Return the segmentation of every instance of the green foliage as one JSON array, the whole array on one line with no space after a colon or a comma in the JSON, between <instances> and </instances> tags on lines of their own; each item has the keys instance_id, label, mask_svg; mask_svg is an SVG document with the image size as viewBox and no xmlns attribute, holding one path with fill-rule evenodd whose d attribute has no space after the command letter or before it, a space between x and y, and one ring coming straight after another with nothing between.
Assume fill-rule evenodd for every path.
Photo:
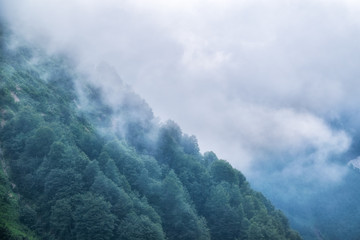
<instances>
[{"instance_id":1,"label":"green foliage","mask_svg":"<svg viewBox=\"0 0 360 240\"><path fill-rule=\"evenodd\" d=\"M34 135L27 140L26 147L27 152L28 150L28 155L34 157L43 157L49 152L51 144L53 143L55 139L55 135L53 131L48 127L42 127L38 129L37 129Z\"/></svg>"},{"instance_id":2,"label":"green foliage","mask_svg":"<svg viewBox=\"0 0 360 240\"><path fill-rule=\"evenodd\" d=\"M6 105L13 105L14 103L14 99L13 99L9 90L5 88L0 88L0 104L5 106Z\"/></svg>"},{"instance_id":3,"label":"green foliage","mask_svg":"<svg viewBox=\"0 0 360 240\"><path fill-rule=\"evenodd\" d=\"M219 160L214 152L210 151L211 152L205 152L204 155L204 161L206 166L208 166L215 161Z\"/></svg>"},{"instance_id":4,"label":"green foliage","mask_svg":"<svg viewBox=\"0 0 360 240\"><path fill-rule=\"evenodd\" d=\"M188 202L186 198L187 197L181 183L174 172L171 170L164 180L160 197L164 229L167 235L171 239L199 239L203 236L209 236L207 227L203 224L202 219L197 216L195 211L192 207Z\"/></svg>"},{"instance_id":5,"label":"green foliage","mask_svg":"<svg viewBox=\"0 0 360 240\"><path fill-rule=\"evenodd\" d=\"M75 223L74 230L76 234L76 239L81 240L86 240L90 239L99 240L106 240L110 239L113 235L115 216L110 212L111 206L109 203L104 201L101 197L97 197L93 195L89 194L83 195L78 195L78 202L75 210L73 214L74 221Z\"/></svg>"},{"instance_id":6,"label":"green foliage","mask_svg":"<svg viewBox=\"0 0 360 240\"><path fill-rule=\"evenodd\" d=\"M239 180L237 175L235 169L233 169L231 165L227 162L223 160L216 160L218 161L214 161L211 165L210 171L211 175L215 182L218 182L225 181L231 184L239 184Z\"/></svg>"},{"instance_id":7,"label":"green foliage","mask_svg":"<svg viewBox=\"0 0 360 240\"><path fill-rule=\"evenodd\" d=\"M105 239L166 239L170 240L191 239L245 239L299 239L298 235L291 230L285 217L270 204L262 195L251 190L244 176L224 160L219 160L213 152L200 153L196 137L184 134L176 123L169 121L163 125L156 124L151 110L144 101L131 91L122 92L124 100L114 109L103 103L101 90L88 85L84 91L90 96L88 110L78 108L74 85L75 75L64 59L49 58L37 50L26 48L10 50L4 47L0 56L0 145L10 178L0 168L0 239L32 239L31 229L42 239ZM112 117L121 118L124 128L122 133L113 132ZM36 64L30 64L32 56L42 60Z\"/></svg>"},{"instance_id":8,"label":"green foliage","mask_svg":"<svg viewBox=\"0 0 360 240\"><path fill-rule=\"evenodd\" d=\"M100 174L100 170L99 165L97 161L92 161L90 162L89 162L85 169L83 173L83 180L85 185L85 189L89 189L91 185L92 186L94 182L96 177Z\"/></svg>"},{"instance_id":9,"label":"green foliage","mask_svg":"<svg viewBox=\"0 0 360 240\"><path fill-rule=\"evenodd\" d=\"M58 199L71 196L81 191L82 187L81 176L71 169L64 170L60 169L52 169L45 179L44 189L44 193L47 199L50 200L54 198Z\"/></svg>"},{"instance_id":10,"label":"green foliage","mask_svg":"<svg viewBox=\"0 0 360 240\"><path fill-rule=\"evenodd\" d=\"M100 197L88 193L86 194L78 194L71 197L57 200L55 204L51 209L50 223L51 233L58 238L63 239L95 239L104 240L111 239L115 225L115 217L111 212L111 205Z\"/></svg>"},{"instance_id":11,"label":"green foliage","mask_svg":"<svg viewBox=\"0 0 360 240\"><path fill-rule=\"evenodd\" d=\"M71 199L67 198L68 199L61 199L57 200L55 204L51 207L50 226L53 232L53 234L61 239L69 239L73 238L74 230L72 225L73 219L73 212L72 208Z\"/></svg>"},{"instance_id":12,"label":"green foliage","mask_svg":"<svg viewBox=\"0 0 360 240\"><path fill-rule=\"evenodd\" d=\"M256 222L254 222L250 225L248 233L248 240L265 240L265 238L263 234L261 229Z\"/></svg>"},{"instance_id":13,"label":"green foliage","mask_svg":"<svg viewBox=\"0 0 360 240\"><path fill-rule=\"evenodd\" d=\"M199 150L200 152L197 140L195 136L194 135L190 136L189 136L185 134L182 138L181 145L183 147L183 151L187 154L196 155L200 155Z\"/></svg>"},{"instance_id":14,"label":"green foliage","mask_svg":"<svg viewBox=\"0 0 360 240\"><path fill-rule=\"evenodd\" d=\"M242 226L241 222L243 218L242 210L240 204L236 206L230 206L230 199L231 197L229 193L230 192L229 185L223 183L212 187L208 198L205 207L206 211L206 215L205 215L208 220L209 227L210 227L213 239L232 239L235 237L241 237L240 235L242 231Z\"/></svg>"},{"instance_id":15,"label":"green foliage","mask_svg":"<svg viewBox=\"0 0 360 240\"><path fill-rule=\"evenodd\" d=\"M119 235L121 239L128 240L164 240L165 236L163 232L160 224L153 223L147 216L141 215L139 216L134 213L130 213L122 220L117 230Z\"/></svg>"},{"instance_id":16,"label":"green foliage","mask_svg":"<svg viewBox=\"0 0 360 240\"><path fill-rule=\"evenodd\" d=\"M21 222L25 220L33 223L33 216L29 217L24 213L27 209L20 212L19 210L21 206L17 194L13 191L11 187L11 183L7 176L6 172L4 172L5 167L4 164L5 164L0 153L0 161L1 159L0 168L0 239L15 239L13 240L27 239L36 240L35 234L26 227ZM30 210L30 215L34 215L34 212Z\"/></svg>"},{"instance_id":17,"label":"green foliage","mask_svg":"<svg viewBox=\"0 0 360 240\"><path fill-rule=\"evenodd\" d=\"M54 142L51 146L50 151L47 158L47 163L46 167L50 169L59 168L61 168L62 167L61 162L65 155L65 150L66 146L61 142L57 141L58 142Z\"/></svg>"}]
</instances>

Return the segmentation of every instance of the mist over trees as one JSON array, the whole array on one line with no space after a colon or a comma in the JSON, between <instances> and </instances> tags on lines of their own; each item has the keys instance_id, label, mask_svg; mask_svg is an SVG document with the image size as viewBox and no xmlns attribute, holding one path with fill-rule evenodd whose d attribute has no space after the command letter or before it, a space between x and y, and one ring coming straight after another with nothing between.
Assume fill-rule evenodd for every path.
<instances>
[{"instance_id":1,"label":"mist over trees","mask_svg":"<svg viewBox=\"0 0 360 240\"><path fill-rule=\"evenodd\" d=\"M115 108L103 101L102 90L90 84L76 85L81 77L72 69L70 60L60 57L50 57L34 47L24 46L9 48L12 37L2 25L0 35L0 124L1 159L0 180L0 239L97 239L101 240L122 239L161 239L211 239L218 240L301 239L299 235L290 228L287 218L269 202L262 194L251 189L244 175L212 152L201 154L195 137L184 134L175 122L158 123L148 105L131 90L124 88L123 99Z\"/></svg>"}]
</instances>

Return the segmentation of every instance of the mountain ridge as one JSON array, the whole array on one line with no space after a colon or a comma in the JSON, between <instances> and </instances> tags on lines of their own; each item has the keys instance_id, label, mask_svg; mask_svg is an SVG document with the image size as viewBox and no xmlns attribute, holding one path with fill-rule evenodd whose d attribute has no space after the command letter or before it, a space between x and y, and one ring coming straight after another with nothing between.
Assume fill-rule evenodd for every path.
<instances>
[{"instance_id":1,"label":"mountain ridge","mask_svg":"<svg viewBox=\"0 0 360 240\"><path fill-rule=\"evenodd\" d=\"M200 153L196 137L185 134L175 122L171 121L161 124L157 123L149 106L137 95L126 88L121 92L123 100L115 108L103 102L103 91L90 83L81 85L86 104L79 99L76 72L64 58L48 56L33 47L25 46L9 49L10 38L1 30L0 94L1 121L0 138L5 163L9 166L9 177L2 171L2 208L11 211L14 217L9 220L1 213L1 228L6 234L5 239L192 239L242 239L246 240L271 239L301 239L299 235L291 229L285 216L270 203L262 194L251 189L243 174L224 160L218 159L214 152ZM11 191L20 196L12 209L5 203L5 199ZM12 189L7 187L12 181L15 185ZM10 228L8 224L15 224L16 228Z\"/></svg>"}]
</instances>

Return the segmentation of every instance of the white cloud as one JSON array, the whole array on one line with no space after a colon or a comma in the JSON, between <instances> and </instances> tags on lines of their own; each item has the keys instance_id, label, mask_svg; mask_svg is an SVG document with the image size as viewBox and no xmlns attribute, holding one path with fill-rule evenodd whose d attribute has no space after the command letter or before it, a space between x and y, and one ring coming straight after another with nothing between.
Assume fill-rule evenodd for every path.
<instances>
[{"instance_id":1,"label":"white cloud","mask_svg":"<svg viewBox=\"0 0 360 240\"><path fill-rule=\"evenodd\" d=\"M154 113L164 119L171 118L178 122L185 132L197 135L202 151L214 150L220 158L225 158L240 169L248 169L252 163L256 164L263 159L277 161L263 157L270 153L277 156L290 152L299 154L303 152L305 161L316 170L324 169L322 176L332 176L338 166L328 163L328 155L345 152L350 144L350 138L345 130L333 130L328 123L346 113L350 113L358 106L360 49L358 45L360 39L359 28L360 24L359 5L356 1L297 0L293 1L278 0L272 1L257 0L167 1L117 1L113 0L95 1L63 1L25 0L17 1L4 0L2 6L5 13L17 32L48 47L49 51L66 50L80 59L81 69L91 69L103 60L116 68L120 76L145 98L154 109ZM306 174L304 162L300 160L298 164L284 165L289 171L295 167L299 173ZM306 156L308 149L313 149L311 156Z\"/></svg>"}]
</instances>

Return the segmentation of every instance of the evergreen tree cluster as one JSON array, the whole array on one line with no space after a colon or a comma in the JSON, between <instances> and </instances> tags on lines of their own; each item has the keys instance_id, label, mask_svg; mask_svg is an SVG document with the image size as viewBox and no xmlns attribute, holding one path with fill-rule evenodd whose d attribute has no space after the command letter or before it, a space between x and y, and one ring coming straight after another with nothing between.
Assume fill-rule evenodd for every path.
<instances>
[{"instance_id":1,"label":"evergreen tree cluster","mask_svg":"<svg viewBox=\"0 0 360 240\"><path fill-rule=\"evenodd\" d=\"M222 240L301 239L299 235L290 228L286 217L269 202L262 194L251 189L243 174L234 168L226 161L220 159L212 152L201 154L195 137L184 134L176 123L169 121L163 124L157 123L149 107L135 94L130 91L124 92L124 100L115 108L107 106L102 100L101 90L91 85L83 86L90 108L84 109L80 108L81 103L76 93L75 82L78 78L65 58L47 57L38 50L27 47L7 48L11 38L2 29L0 38L0 140L2 168L0 172L0 235L0 239L43 239L110 240L114 239L135 240L174 240L205 239ZM113 129L112 120L116 116L124 121L121 129Z\"/></svg>"}]
</instances>

